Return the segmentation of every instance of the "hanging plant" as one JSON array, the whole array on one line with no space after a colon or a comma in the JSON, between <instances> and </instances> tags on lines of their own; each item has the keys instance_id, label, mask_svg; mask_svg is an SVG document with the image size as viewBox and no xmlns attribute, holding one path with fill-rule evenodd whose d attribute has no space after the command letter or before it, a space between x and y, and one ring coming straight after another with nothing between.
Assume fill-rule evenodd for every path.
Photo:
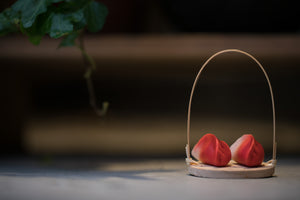
<instances>
[{"instance_id":1,"label":"hanging plant","mask_svg":"<svg viewBox=\"0 0 300 200\"><path fill-rule=\"evenodd\" d=\"M106 112L108 107L108 103L104 102L101 109L97 106L95 93L91 77L93 71L96 70L96 65L92 57L88 55L85 49L83 37L86 29L90 32L97 32L101 30L105 22L108 11L107 7L102 3L91 0L18 0L9 8L0 13L0 35L5 35L16 32L20 32L28 37L29 41L34 45L38 45L44 36L47 35L53 39L63 38L58 47L74 46L80 50L86 70L84 77L86 80L90 98L90 103L92 107L99 116L103 116Z\"/></svg>"}]
</instances>

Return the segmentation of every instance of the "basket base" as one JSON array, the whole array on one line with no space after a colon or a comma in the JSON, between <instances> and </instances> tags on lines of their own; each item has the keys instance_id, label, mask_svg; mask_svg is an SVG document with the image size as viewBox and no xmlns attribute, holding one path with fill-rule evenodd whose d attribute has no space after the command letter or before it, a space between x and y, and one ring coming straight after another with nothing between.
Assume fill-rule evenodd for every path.
<instances>
[{"instance_id":1,"label":"basket base","mask_svg":"<svg viewBox=\"0 0 300 200\"><path fill-rule=\"evenodd\" d=\"M275 165L268 163L262 163L262 165L258 167L246 167L233 162L231 162L225 167L217 167L200 163L196 164L192 163L188 166L188 171L190 175L201 177L212 178L262 178L271 177L274 173L275 169Z\"/></svg>"}]
</instances>

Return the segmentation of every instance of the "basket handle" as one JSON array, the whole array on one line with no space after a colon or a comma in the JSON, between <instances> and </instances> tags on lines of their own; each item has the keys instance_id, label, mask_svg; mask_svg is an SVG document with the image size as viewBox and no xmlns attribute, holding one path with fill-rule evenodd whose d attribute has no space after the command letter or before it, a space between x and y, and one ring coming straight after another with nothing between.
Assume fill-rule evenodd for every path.
<instances>
[{"instance_id":1,"label":"basket handle","mask_svg":"<svg viewBox=\"0 0 300 200\"><path fill-rule=\"evenodd\" d=\"M186 151L187 161L188 163L195 162L191 159L190 152L190 122L191 108L192 100L195 88L198 81L203 70L212 59L217 56L224 53L231 52L235 52L243 54L249 57L256 62L264 74L267 81L269 87L272 105L273 119L273 154L271 162L276 162L276 149L275 126L276 128L275 121L275 109L273 92L271 84L268 76L265 70L261 64L258 60L248 53L237 49L227 49L218 52L213 55L203 64L198 73L193 84L192 90L191 91L188 109L187 124L187 140Z\"/></svg>"}]
</instances>

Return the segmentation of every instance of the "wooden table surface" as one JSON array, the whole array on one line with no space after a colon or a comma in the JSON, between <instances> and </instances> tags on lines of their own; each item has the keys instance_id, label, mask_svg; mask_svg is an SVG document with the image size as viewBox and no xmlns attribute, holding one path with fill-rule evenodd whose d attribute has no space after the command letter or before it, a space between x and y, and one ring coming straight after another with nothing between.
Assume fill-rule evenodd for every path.
<instances>
[{"instance_id":1,"label":"wooden table surface","mask_svg":"<svg viewBox=\"0 0 300 200\"><path fill-rule=\"evenodd\" d=\"M20 199L25 200L42 199L46 200L55 199L125 199L195 199L279 199L297 199L300 194L300 157L283 157L279 156L278 163L274 177L262 179L214 179L200 178L187 175L184 159L122 159L78 158L33 159L23 158L5 158L0 160L0 199Z\"/></svg>"}]
</instances>

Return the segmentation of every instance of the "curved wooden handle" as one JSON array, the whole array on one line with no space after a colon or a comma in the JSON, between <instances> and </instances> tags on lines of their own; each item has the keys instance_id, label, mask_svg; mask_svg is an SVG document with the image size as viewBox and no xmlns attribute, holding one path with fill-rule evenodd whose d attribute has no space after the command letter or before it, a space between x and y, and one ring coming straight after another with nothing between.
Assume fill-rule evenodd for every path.
<instances>
[{"instance_id":1,"label":"curved wooden handle","mask_svg":"<svg viewBox=\"0 0 300 200\"><path fill-rule=\"evenodd\" d=\"M235 52L243 54L249 57L257 63L260 68L263 72L267 81L269 87L272 105L273 117L273 155L272 159L275 163L276 161L276 149L275 126L276 128L275 121L275 109L273 92L271 84L268 76L265 70L261 64L258 60L248 53L237 49L227 49L218 52L211 56L203 65L200 69L196 77L191 91L188 109L187 124L187 142L186 151L187 159L191 161L192 161L190 154L190 122L191 108L192 100L195 88L202 72L203 70L212 59L217 56L224 53L231 52Z\"/></svg>"}]
</instances>

